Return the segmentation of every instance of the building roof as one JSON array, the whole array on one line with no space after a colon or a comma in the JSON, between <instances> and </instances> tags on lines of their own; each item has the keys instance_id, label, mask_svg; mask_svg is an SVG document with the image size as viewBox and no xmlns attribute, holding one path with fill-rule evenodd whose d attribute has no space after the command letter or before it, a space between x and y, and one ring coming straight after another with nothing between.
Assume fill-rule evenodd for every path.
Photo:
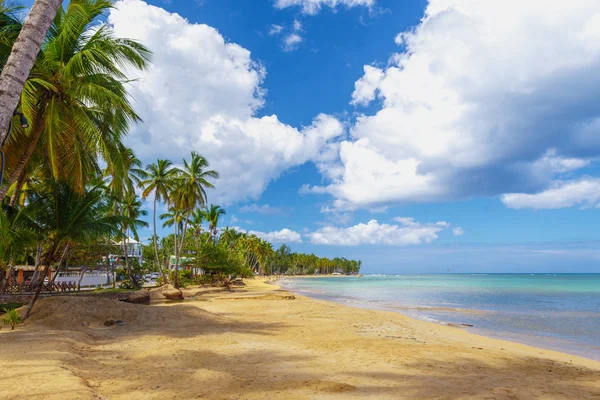
<instances>
[{"instance_id":1,"label":"building roof","mask_svg":"<svg viewBox=\"0 0 600 400\"><path fill-rule=\"evenodd\" d=\"M131 237L129 237L124 241L128 244L141 244L140 242ZM123 241L124 240L114 241L116 240L111 240L111 242L115 245L122 245Z\"/></svg>"}]
</instances>

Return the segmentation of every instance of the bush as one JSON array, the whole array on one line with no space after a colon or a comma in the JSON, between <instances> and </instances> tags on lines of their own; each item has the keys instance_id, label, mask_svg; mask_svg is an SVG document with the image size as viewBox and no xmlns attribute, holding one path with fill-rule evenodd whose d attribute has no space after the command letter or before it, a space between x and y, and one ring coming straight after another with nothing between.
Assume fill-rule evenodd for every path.
<instances>
[{"instance_id":1,"label":"bush","mask_svg":"<svg viewBox=\"0 0 600 400\"><path fill-rule=\"evenodd\" d=\"M237 275L238 277L245 278L252 278L254 277L254 273L252 269L249 267L244 267L243 266Z\"/></svg>"},{"instance_id":2,"label":"bush","mask_svg":"<svg viewBox=\"0 0 600 400\"><path fill-rule=\"evenodd\" d=\"M218 285L216 284L222 285L226 278L222 275L216 274L204 274L206 275L202 275L195 277L195 283L199 285Z\"/></svg>"},{"instance_id":3,"label":"bush","mask_svg":"<svg viewBox=\"0 0 600 400\"><path fill-rule=\"evenodd\" d=\"M124 289L136 289L136 290L140 288L140 286L133 283L132 281L128 280L124 280L119 284L119 288Z\"/></svg>"},{"instance_id":4,"label":"bush","mask_svg":"<svg viewBox=\"0 0 600 400\"><path fill-rule=\"evenodd\" d=\"M22 318L18 311L15 309L4 308L3 310L6 314L6 316L3 320L3 321L5 325L9 325L11 326L11 330L14 330L16 326L17 325L22 322Z\"/></svg>"}]
</instances>

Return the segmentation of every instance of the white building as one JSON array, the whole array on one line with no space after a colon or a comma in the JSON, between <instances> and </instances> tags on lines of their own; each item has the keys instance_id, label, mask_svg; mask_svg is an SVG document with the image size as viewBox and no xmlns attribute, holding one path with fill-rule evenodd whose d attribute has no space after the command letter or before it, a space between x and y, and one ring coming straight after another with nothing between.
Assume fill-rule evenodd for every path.
<instances>
[{"instance_id":1,"label":"white building","mask_svg":"<svg viewBox=\"0 0 600 400\"><path fill-rule=\"evenodd\" d=\"M127 245L127 256L130 258L134 258L138 260L141 265L142 261L142 244L138 241L133 238L129 237L125 241ZM125 259L125 255L123 247L123 240L119 241L112 241L113 245L119 246L121 250L120 254L116 255L112 254L109 256L111 260L118 259L118 258Z\"/></svg>"}]
</instances>

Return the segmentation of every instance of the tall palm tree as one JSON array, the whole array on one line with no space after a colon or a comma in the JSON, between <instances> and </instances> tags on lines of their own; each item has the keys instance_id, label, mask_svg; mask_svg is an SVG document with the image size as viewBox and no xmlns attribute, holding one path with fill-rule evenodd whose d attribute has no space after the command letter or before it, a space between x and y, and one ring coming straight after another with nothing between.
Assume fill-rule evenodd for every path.
<instances>
[{"instance_id":1,"label":"tall palm tree","mask_svg":"<svg viewBox=\"0 0 600 400\"><path fill-rule=\"evenodd\" d=\"M163 277L163 281L166 282L167 277L161 265L158 250L156 223L156 210L158 201L165 203L168 201L169 191L173 184L173 182L177 175L177 169L172 168L172 163L164 159L158 159L155 163L148 165L145 170L140 176L139 186L143 189L142 195L142 199L145 200L149 197L151 193L154 193L153 216L153 242L155 251L156 261Z\"/></svg>"},{"instance_id":2,"label":"tall palm tree","mask_svg":"<svg viewBox=\"0 0 600 400\"><path fill-rule=\"evenodd\" d=\"M124 224L129 225L134 223L126 216L110 214L110 207L102 184L86 189L82 195L78 193L67 183L51 180L38 185L33 192L26 207L32 220L34 220L45 237L45 244L42 256L42 261L44 268L41 278L47 276L50 266L59 260L66 247L83 242L90 242L98 239L120 234L119 227ZM42 286L40 281L38 288L25 313L24 318L28 316L39 295Z\"/></svg>"},{"instance_id":3,"label":"tall palm tree","mask_svg":"<svg viewBox=\"0 0 600 400\"><path fill-rule=\"evenodd\" d=\"M180 172L180 176L177 181L173 196L172 202L175 208L183 215L185 215L183 229L181 233L181 241L179 246L175 248L181 250L185 241L186 232L191 212L198 206L204 206L207 200L206 189L215 187L208 179L218 179L219 175L215 170L206 170L209 166L207 159L195 152L191 152L191 161L184 160L184 165ZM176 251L175 258L176 258L175 271L174 286L178 288L178 266L180 255L180 251Z\"/></svg>"},{"instance_id":4,"label":"tall palm tree","mask_svg":"<svg viewBox=\"0 0 600 400\"><path fill-rule=\"evenodd\" d=\"M147 211L142 209L142 203L134 192L128 192L123 200L121 201L122 213L127 219L122 223L123 241L123 247L125 258L127 271L132 284L137 285L137 280L131 268L129 260L129 250L128 246L132 235L134 240L139 241L138 227L146 227L149 225L144 221L139 218L148 214Z\"/></svg>"},{"instance_id":5,"label":"tall palm tree","mask_svg":"<svg viewBox=\"0 0 600 400\"><path fill-rule=\"evenodd\" d=\"M13 46L12 51L4 67L0 76L0 144L4 143L13 113L19 102L19 98L24 87L25 82L34 64L47 32L51 25L56 14L62 3L62 0L36 0ZM5 6L4 0L1 6Z\"/></svg>"},{"instance_id":6,"label":"tall palm tree","mask_svg":"<svg viewBox=\"0 0 600 400\"><path fill-rule=\"evenodd\" d=\"M211 240L212 238L216 237L218 225L219 223L220 217L226 214L226 210L218 205L211 204L209 207L205 208L204 212L204 216L206 220L209 224L209 236L207 242Z\"/></svg>"},{"instance_id":7,"label":"tall palm tree","mask_svg":"<svg viewBox=\"0 0 600 400\"><path fill-rule=\"evenodd\" d=\"M125 71L132 69L144 69L149 64L150 52L136 41L115 38L109 25L99 23L111 6L110 0L71 0L67 10L60 9L46 38L43 47L21 94L21 109L29 121L30 128L26 130L18 125L14 126L13 133L6 143L7 165L7 182L0 190L0 199L4 197L9 186L18 181L36 152L41 153L37 159L44 163L55 179L70 182L75 189L82 192L90 177L99 171L98 159L102 159L112 170L118 170L118 163L122 161L120 146L130 124L140 120L131 105L126 89L127 77Z\"/></svg>"},{"instance_id":8,"label":"tall palm tree","mask_svg":"<svg viewBox=\"0 0 600 400\"><path fill-rule=\"evenodd\" d=\"M205 222L205 217L203 211L203 209L199 208L195 208L190 217L190 223L195 237L199 237L203 230L202 224Z\"/></svg>"},{"instance_id":9,"label":"tall palm tree","mask_svg":"<svg viewBox=\"0 0 600 400\"><path fill-rule=\"evenodd\" d=\"M178 251L177 252L178 242L178 233L182 231L183 227L183 219L181 214L178 209L174 207L170 207L168 212L160 215L160 220L165 220L163 223L163 228L168 227L174 227L173 246L173 254L176 255Z\"/></svg>"}]
</instances>

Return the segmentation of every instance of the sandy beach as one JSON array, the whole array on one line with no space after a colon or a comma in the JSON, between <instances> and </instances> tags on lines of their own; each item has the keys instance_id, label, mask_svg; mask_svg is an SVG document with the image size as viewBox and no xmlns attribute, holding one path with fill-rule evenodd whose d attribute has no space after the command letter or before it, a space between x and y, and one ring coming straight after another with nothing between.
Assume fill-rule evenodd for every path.
<instances>
[{"instance_id":1,"label":"sandy beach","mask_svg":"<svg viewBox=\"0 0 600 400\"><path fill-rule=\"evenodd\" d=\"M600 399L600 363L582 358L474 335L459 329L411 319L397 313L359 309L295 295L258 280L251 280L243 293L226 292L196 295L197 289L185 289L187 300L181 303L138 305L94 297L58 297L40 301L30 319L13 332L6 327L0 331L0 373L3 378L0 393L2 399L341 399L349 398L406 399ZM122 324L104 326L107 319L123 320Z\"/></svg>"}]
</instances>

